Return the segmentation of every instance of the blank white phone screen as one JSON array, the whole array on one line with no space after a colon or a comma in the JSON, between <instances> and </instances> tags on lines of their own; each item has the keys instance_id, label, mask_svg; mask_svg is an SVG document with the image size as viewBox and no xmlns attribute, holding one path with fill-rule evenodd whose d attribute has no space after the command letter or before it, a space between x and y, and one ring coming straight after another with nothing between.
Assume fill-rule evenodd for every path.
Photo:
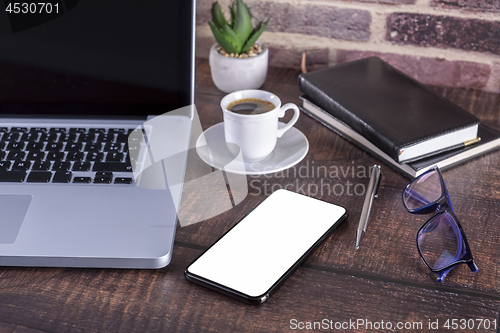
<instances>
[{"instance_id":1,"label":"blank white phone screen","mask_svg":"<svg viewBox=\"0 0 500 333\"><path fill-rule=\"evenodd\" d=\"M346 212L344 208L336 205L285 190L277 190L232 229L189 267L188 271L201 277L238 291L251 297L259 297L264 295L280 277L284 275L292 265L300 259L304 253L312 247L331 227L337 223Z\"/></svg>"}]
</instances>

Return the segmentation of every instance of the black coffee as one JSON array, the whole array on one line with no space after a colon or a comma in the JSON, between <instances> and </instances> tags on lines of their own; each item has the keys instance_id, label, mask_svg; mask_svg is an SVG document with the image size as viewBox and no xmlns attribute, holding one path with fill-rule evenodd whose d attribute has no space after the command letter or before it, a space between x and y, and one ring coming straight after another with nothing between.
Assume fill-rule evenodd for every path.
<instances>
[{"instance_id":1,"label":"black coffee","mask_svg":"<svg viewBox=\"0 0 500 333\"><path fill-rule=\"evenodd\" d=\"M275 105L271 102L254 98L247 98L232 102L228 105L227 109L232 112L244 115L255 115L264 113L275 109Z\"/></svg>"}]
</instances>

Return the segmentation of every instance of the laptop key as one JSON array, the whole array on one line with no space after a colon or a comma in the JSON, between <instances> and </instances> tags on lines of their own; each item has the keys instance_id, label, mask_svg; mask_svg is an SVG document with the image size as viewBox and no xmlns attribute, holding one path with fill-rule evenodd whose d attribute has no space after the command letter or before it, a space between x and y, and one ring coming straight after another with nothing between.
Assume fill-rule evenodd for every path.
<instances>
[{"instance_id":1,"label":"laptop key","mask_svg":"<svg viewBox=\"0 0 500 333\"><path fill-rule=\"evenodd\" d=\"M0 127L0 132L7 132L10 130L6 127Z\"/></svg>"},{"instance_id":2,"label":"laptop key","mask_svg":"<svg viewBox=\"0 0 500 333\"><path fill-rule=\"evenodd\" d=\"M92 179L91 177L74 177L73 182L74 183L91 183Z\"/></svg>"},{"instance_id":3,"label":"laptop key","mask_svg":"<svg viewBox=\"0 0 500 333\"><path fill-rule=\"evenodd\" d=\"M64 157L64 153L62 152L48 152L46 158L47 160L54 161L59 161L63 159Z\"/></svg>"},{"instance_id":4,"label":"laptop key","mask_svg":"<svg viewBox=\"0 0 500 333\"><path fill-rule=\"evenodd\" d=\"M63 144L60 142L56 143L52 142L48 142L45 148L46 151L53 152L58 152L62 150Z\"/></svg>"},{"instance_id":5,"label":"laptop key","mask_svg":"<svg viewBox=\"0 0 500 333\"><path fill-rule=\"evenodd\" d=\"M57 161L53 163L52 170L55 171L68 171L70 167L71 163L69 162L65 162Z\"/></svg>"},{"instance_id":6,"label":"laptop key","mask_svg":"<svg viewBox=\"0 0 500 333\"><path fill-rule=\"evenodd\" d=\"M97 172L94 179L94 183L106 184L110 184L112 182L113 174L110 172Z\"/></svg>"},{"instance_id":7,"label":"laptop key","mask_svg":"<svg viewBox=\"0 0 500 333\"><path fill-rule=\"evenodd\" d=\"M27 170L29 169L31 165L31 161L23 161L15 160L12 166L12 170Z\"/></svg>"},{"instance_id":8,"label":"laptop key","mask_svg":"<svg viewBox=\"0 0 500 333\"><path fill-rule=\"evenodd\" d=\"M84 128L70 128L69 132L72 133L86 133L86 129Z\"/></svg>"},{"instance_id":9,"label":"laptop key","mask_svg":"<svg viewBox=\"0 0 500 333\"><path fill-rule=\"evenodd\" d=\"M121 149L121 143L113 143L107 142L109 143L106 143L103 150L107 152L119 152Z\"/></svg>"},{"instance_id":10,"label":"laptop key","mask_svg":"<svg viewBox=\"0 0 500 333\"><path fill-rule=\"evenodd\" d=\"M2 138L3 141L18 141L21 133L17 132L8 132L10 133L6 133Z\"/></svg>"},{"instance_id":11,"label":"laptop key","mask_svg":"<svg viewBox=\"0 0 500 333\"><path fill-rule=\"evenodd\" d=\"M116 177L114 183L117 184L132 184L132 178L124 177Z\"/></svg>"},{"instance_id":12,"label":"laptop key","mask_svg":"<svg viewBox=\"0 0 500 333\"><path fill-rule=\"evenodd\" d=\"M96 172L95 176L98 177L109 177L107 176L112 177L113 175L113 173L111 172Z\"/></svg>"},{"instance_id":13,"label":"laptop key","mask_svg":"<svg viewBox=\"0 0 500 333\"><path fill-rule=\"evenodd\" d=\"M24 146L24 142L12 142L12 141L7 145L6 150L11 151L21 151Z\"/></svg>"},{"instance_id":14,"label":"laptop key","mask_svg":"<svg viewBox=\"0 0 500 333\"><path fill-rule=\"evenodd\" d=\"M12 162L10 161L0 161L0 170L5 170L9 169Z\"/></svg>"},{"instance_id":15,"label":"laptop key","mask_svg":"<svg viewBox=\"0 0 500 333\"><path fill-rule=\"evenodd\" d=\"M0 173L0 182L23 182L26 176L26 171L7 171L1 170Z\"/></svg>"},{"instance_id":16,"label":"laptop key","mask_svg":"<svg viewBox=\"0 0 500 333\"><path fill-rule=\"evenodd\" d=\"M25 158L26 154L25 152L21 151L12 151L7 155L7 159L10 160L21 160Z\"/></svg>"},{"instance_id":17,"label":"laptop key","mask_svg":"<svg viewBox=\"0 0 500 333\"><path fill-rule=\"evenodd\" d=\"M71 180L72 176L72 172L57 171L56 173L55 171L54 177L52 181L52 183L69 183Z\"/></svg>"},{"instance_id":18,"label":"laptop key","mask_svg":"<svg viewBox=\"0 0 500 333\"><path fill-rule=\"evenodd\" d=\"M67 161L76 161L83 160L84 156L84 153L82 152L68 152L66 158Z\"/></svg>"},{"instance_id":19,"label":"laptop key","mask_svg":"<svg viewBox=\"0 0 500 333\"><path fill-rule=\"evenodd\" d=\"M128 130L121 128L112 128L108 130L108 133L123 133Z\"/></svg>"},{"instance_id":20,"label":"laptop key","mask_svg":"<svg viewBox=\"0 0 500 333\"><path fill-rule=\"evenodd\" d=\"M46 171L50 169L50 167L51 163L48 161L35 161L32 167L32 170L41 171Z\"/></svg>"},{"instance_id":21,"label":"laptop key","mask_svg":"<svg viewBox=\"0 0 500 333\"><path fill-rule=\"evenodd\" d=\"M101 142L113 142L115 138L115 134L113 133L107 134L103 133L99 133L101 134L98 134L96 141Z\"/></svg>"},{"instance_id":22,"label":"laptop key","mask_svg":"<svg viewBox=\"0 0 500 333\"><path fill-rule=\"evenodd\" d=\"M52 176L52 173L50 172L38 171L32 171L28 176L26 182L48 183L50 180Z\"/></svg>"},{"instance_id":23,"label":"laptop key","mask_svg":"<svg viewBox=\"0 0 500 333\"><path fill-rule=\"evenodd\" d=\"M104 157L104 153L96 152L88 152L86 157L85 159L86 161L90 161L94 162L97 161L102 161Z\"/></svg>"},{"instance_id":24,"label":"laptop key","mask_svg":"<svg viewBox=\"0 0 500 333\"><path fill-rule=\"evenodd\" d=\"M102 145L102 143L89 144L87 143L84 148L84 151L91 152L97 152L101 151Z\"/></svg>"},{"instance_id":25,"label":"laptop key","mask_svg":"<svg viewBox=\"0 0 500 333\"><path fill-rule=\"evenodd\" d=\"M39 136L37 135L33 135L33 134L29 132L27 133L23 133L21 136L19 141L28 141L33 140Z\"/></svg>"},{"instance_id":26,"label":"laptop key","mask_svg":"<svg viewBox=\"0 0 500 333\"><path fill-rule=\"evenodd\" d=\"M89 133L105 133L106 131L106 129L104 128L90 128L89 131Z\"/></svg>"},{"instance_id":27,"label":"laptop key","mask_svg":"<svg viewBox=\"0 0 500 333\"><path fill-rule=\"evenodd\" d=\"M91 167L91 163L89 162L80 162L78 161L74 163L72 169L74 171L89 171Z\"/></svg>"},{"instance_id":28,"label":"laptop key","mask_svg":"<svg viewBox=\"0 0 500 333\"><path fill-rule=\"evenodd\" d=\"M47 129L46 128L38 127L34 127L30 128L29 132L33 134L34 135L36 135L38 133L43 133L47 132Z\"/></svg>"},{"instance_id":29,"label":"laptop key","mask_svg":"<svg viewBox=\"0 0 500 333\"><path fill-rule=\"evenodd\" d=\"M75 142L77 138L77 134L75 133L61 133L61 134L58 141L64 141L71 142Z\"/></svg>"},{"instance_id":30,"label":"laptop key","mask_svg":"<svg viewBox=\"0 0 500 333\"><path fill-rule=\"evenodd\" d=\"M45 153L46 152L34 151L30 151L28 154L27 160L30 160L39 161L43 160Z\"/></svg>"},{"instance_id":31,"label":"laptop key","mask_svg":"<svg viewBox=\"0 0 500 333\"><path fill-rule=\"evenodd\" d=\"M108 162L118 162L122 161L124 157L124 153L115 152L111 153L107 153L106 160Z\"/></svg>"},{"instance_id":32,"label":"laptop key","mask_svg":"<svg viewBox=\"0 0 500 333\"><path fill-rule=\"evenodd\" d=\"M55 142L58 136L57 133L51 132L47 133L42 133L38 141L41 142Z\"/></svg>"},{"instance_id":33,"label":"laptop key","mask_svg":"<svg viewBox=\"0 0 500 333\"><path fill-rule=\"evenodd\" d=\"M26 146L25 150L30 151L41 151L43 149L44 143L42 142L28 142L28 144Z\"/></svg>"},{"instance_id":34,"label":"laptop key","mask_svg":"<svg viewBox=\"0 0 500 333\"><path fill-rule=\"evenodd\" d=\"M29 130L25 127L12 127L11 130L11 132L26 132Z\"/></svg>"},{"instance_id":35,"label":"laptop key","mask_svg":"<svg viewBox=\"0 0 500 333\"><path fill-rule=\"evenodd\" d=\"M83 146L81 143L74 143L68 142L65 147L64 150L64 151L75 152L81 151Z\"/></svg>"},{"instance_id":36,"label":"laptop key","mask_svg":"<svg viewBox=\"0 0 500 333\"><path fill-rule=\"evenodd\" d=\"M87 142L94 142L96 138L96 133L86 134L83 133L79 135L77 142L82 142L80 143Z\"/></svg>"},{"instance_id":37,"label":"laptop key","mask_svg":"<svg viewBox=\"0 0 500 333\"><path fill-rule=\"evenodd\" d=\"M111 172L132 172L132 168L130 164L115 162L95 162L92 170L94 171Z\"/></svg>"},{"instance_id":38,"label":"laptop key","mask_svg":"<svg viewBox=\"0 0 500 333\"><path fill-rule=\"evenodd\" d=\"M128 135L126 135L122 133L121 133L117 135L116 140L117 143L127 143L128 141Z\"/></svg>"},{"instance_id":39,"label":"laptop key","mask_svg":"<svg viewBox=\"0 0 500 333\"><path fill-rule=\"evenodd\" d=\"M84 140L86 141L78 141L83 147L84 145L83 151L87 151L87 148L93 145L95 145L95 143L94 142L89 140Z\"/></svg>"},{"instance_id":40,"label":"laptop key","mask_svg":"<svg viewBox=\"0 0 500 333\"><path fill-rule=\"evenodd\" d=\"M66 133L66 128L56 127L58 128L50 128L49 132L56 133Z\"/></svg>"}]
</instances>

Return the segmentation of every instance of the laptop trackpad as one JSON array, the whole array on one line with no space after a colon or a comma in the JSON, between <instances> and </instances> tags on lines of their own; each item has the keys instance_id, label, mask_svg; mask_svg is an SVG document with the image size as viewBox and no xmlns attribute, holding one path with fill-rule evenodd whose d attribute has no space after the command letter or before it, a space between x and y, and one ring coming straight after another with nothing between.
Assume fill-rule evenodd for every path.
<instances>
[{"instance_id":1,"label":"laptop trackpad","mask_svg":"<svg viewBox=\"0 0 500 333\"><path fill-rule=\"evenodd\" d=\"M33 196L29 195L0 195L0 244L11 244L15 242L24 219L31 203Z\"/></svg>"}]
</instances>

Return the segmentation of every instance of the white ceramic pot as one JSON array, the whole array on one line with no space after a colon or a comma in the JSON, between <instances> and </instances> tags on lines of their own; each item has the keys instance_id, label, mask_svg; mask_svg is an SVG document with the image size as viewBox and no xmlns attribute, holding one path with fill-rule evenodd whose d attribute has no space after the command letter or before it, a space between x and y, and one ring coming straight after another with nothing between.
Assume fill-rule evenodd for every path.
<instances>
[{"instance_id":1,"label":"white ceramic pot","mask_svg":"<svg viewBox=\"0 0 500 333\"><path fill-rule=\"evenodd\" d=\"M258 42L257 43L263 47L263 52L254 57L244 58L232 58L221 55L217 50L218 44L216 43L211 47L209 57L209 63L211 71L211 76L214 83L218 89L224 92L229 93L240 90L257 89L263 85L267 75L268 65L268 49L266 45Z\"/></svg>"}]
</instances>

